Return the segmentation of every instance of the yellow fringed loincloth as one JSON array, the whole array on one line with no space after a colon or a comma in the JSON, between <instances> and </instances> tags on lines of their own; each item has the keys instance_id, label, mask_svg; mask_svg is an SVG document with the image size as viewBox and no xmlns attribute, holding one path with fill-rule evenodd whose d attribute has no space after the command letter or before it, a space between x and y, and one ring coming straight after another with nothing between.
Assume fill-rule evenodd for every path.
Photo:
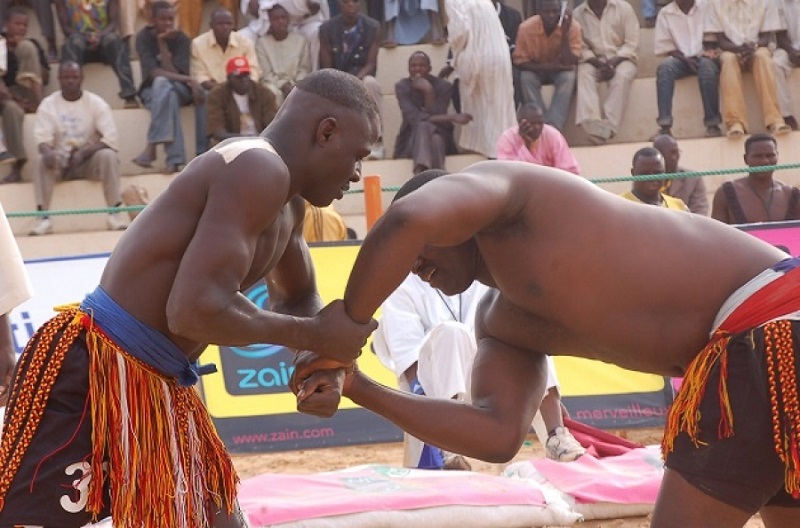
<instances>
[{"instance_id":1,"label":"yellow fringed loincloth","mask_svg":"<svg viewBox=\"0 0 800 528\"><path fill-rule=\"evenodd\" d=\"M104 510L104 489L110 484L111 496L110 510L115 527L140 528L144 526L205 527L213 524L213 514L219 511L234 512L238 479L232 462L198 394L193 388L180 386L171 378L164 376L118 347L93 322L89 316L74 308L57 315L39 330L19 359L26 375L12 387L9 406L15 412L7 416L0 460L5 469L0 480L0 508L41 420L49 395L70 345L83 333L86 340L89 357L89 411L92 422L92 439L91 474L86 511L97 517Z\"/></svg>"},{"instance_id":2,"label":"yellow fringed loincloth","mask_svg":"<svg viewBox=\"0 0 800 528\"><path fill-rule=\"evenodd\" d=\"M798 399L797 359L793 343L792 321L778 318L800 310L800 267L791 270L755 292L733 311L713 334L708 344L689 364L680 390L668 413L662 445L662 452L664 457L674 449L675 438L684 431L696 446L703 444L699 439L700 407L707 389L718 390L721 415L717 433L719 439L734 436L734 418L730 405L727 385L728 343L732 335L761 327L764 331L764 348L767 370L775 451L785 466L785 489L795 498L800 498L800 405ZM720 370L719 383L716 388L707 386L709 374L717 364Z\"/></svg>"}]
</instances>

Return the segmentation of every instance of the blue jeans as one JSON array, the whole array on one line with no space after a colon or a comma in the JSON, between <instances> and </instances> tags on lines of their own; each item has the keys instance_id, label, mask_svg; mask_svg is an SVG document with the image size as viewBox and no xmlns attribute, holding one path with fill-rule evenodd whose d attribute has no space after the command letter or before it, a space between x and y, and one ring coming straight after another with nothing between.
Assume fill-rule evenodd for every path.
<instances>
[{"instance_id":1,"label":"blue jeans","mask_svg":"<svg viewBox=\"0 0 800 528\"><path fill-rule=\"evenodd\" d=\"M657 67L656 78L658 113L657 124L662 127L671 127L673 124L672 109L675 81L684 77L695 75L685 62L675 57L668 57ZM700 57L697 75L704 112L704 123L706 127L719 126L721 122L721 117L719 109L719 66L714 60L704 57Z\"/></svg>"},{"instance_id":2,"label":"blue jeans","mask_svg":"<svg viewBox=\"0 0 800 528\"><path fill-rule=\"evenodd\" d=\"M655 19L657 15L657 11L656 0L642 0L641 3L642 17L645 19Z\"/></svg>"},{"instance_id":3,"label":"blue jeans","mask_svg":"<svg viewBox=\"0 0 800 528\"><path fill-rule=\"evenodd\" d=\"M199 105L195 105L195 130L196 152L197 156L207 151L209 147L209 137L206 130L207 114L206 101L210 90L204 90L204 102Z\"/></svg>"},{"instance_id":4,"label":"blue jeans","mask_svg":"<svg viewBox=\"0 0 800 528\"><path fill-rule=\"evenodd\" d=\"M141 99L151 114L151 121L148 128L147 139L149 144L164 144L167 165L182 165L186 163L184 140L180 115L180 107L192 102L192 91L185 83L170 80L162 76L157 76L151 85L141 91Z\"/></svg>"},{"instance_id":5,"label":"blue jeans","mask_svg":"<svg viewBox=\"0 0 800 528\"><path fill-rule=\"evenodd\" d=\"M94 50L88 49L88 38L86 34L75 32L65 39L62 49L62 62L73 61L82 66L85 62L101 62L110 66L118 78L120 87L119 97L125 99L136 96L137 92L134 82L130 61L129 43L117 33L108 33L102 37L98 48Z\"/></svg>"},{"instance_id":6,"label":"blue jeans","mask_svg":"<svg viewBox=\"0 0 800 528\"><path fill-rule=\"evenodd\" d=\"M539 73L523 70L519 72L523 103L536 103L544 113L545 121L561 131L565 125L576 82L576 70L546 73ZM549 109L545 107L541 93L541 86L548 84L553 84L555 89Z\"/></svg>"}]
</instances>

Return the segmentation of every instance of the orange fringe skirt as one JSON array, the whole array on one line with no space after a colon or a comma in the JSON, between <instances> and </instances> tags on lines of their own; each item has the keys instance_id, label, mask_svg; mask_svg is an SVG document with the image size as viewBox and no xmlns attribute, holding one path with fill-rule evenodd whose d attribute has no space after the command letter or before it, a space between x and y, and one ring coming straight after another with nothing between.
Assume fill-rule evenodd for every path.
<instances>
[{"instance_id":1,"label":"orange fringe skirt","mask_svg":"<svg viewBox=\"0 0 800 528\"><path fill-rule=\"evenodd\" d=\"M96 326L88 315L73 309L59 314L41 327L19 361L25 364L26 374L13 386L10 400L14 407L13 416L7 416L0 458L0 464L6 468L0 481L0 507L40 422L51 390L70 345L85 331L90 366L88 395L92 429L93 450L86 511L97 517L103 510L104 487L110 484L111 494L110 510L115 527L134 528L158 526L181 527L206 527L213 524L213 515L219 511L234 512L238 479L230 458L197 392L192 387L181 387L171 378L164 376L118 347Z\"/></svg>"}]
</instances>

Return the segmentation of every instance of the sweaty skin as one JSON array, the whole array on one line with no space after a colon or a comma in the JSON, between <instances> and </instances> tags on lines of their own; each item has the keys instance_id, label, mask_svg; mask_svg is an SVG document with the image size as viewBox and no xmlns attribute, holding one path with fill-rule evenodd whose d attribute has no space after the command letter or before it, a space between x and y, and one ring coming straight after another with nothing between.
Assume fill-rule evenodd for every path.
<instances>
[{"instance_id":1,"label":"sweaty skin","mask_svg":"<svg viewBox=\"0 0 800 528\"><path fill-rule=\"evenodd\" d=\"M786 256L782 251L736 229L706 217L628 201L599 188L580 177L554 169L518 162L487 161L472 165L459 174L439 177L396 201L370 231L355 262L344 298L349 316L365 322L411 270L449 296L465 289L475 279L496 289L483 298L476 320L478 350L472 374L472 404L421 397L396 391L374 382L356 368L347 373L342 390L352 401L391 420L413 436L443 449L497 463L511 459L522 445L546 388L545 354L579 356L613 363L628 369L680 377L693 357L705 346L720 306L736 289ZM715 499L687 483L678 473L667 469L652 527L742 526L750 514ZM316 360L313 354L304 354L298 359L293 388L298 391L298 408L313 414L329 414L327 393L335 389L336 381L333 362ZM774 520L770 527L798 526L800 512L773 507L762 509L762 517Z\"/></svg>"},{"instance_id":2,"label":"sweaty skin","mask_svg":"<svg viewBox=\"0 0 800 528\"><path fill-rule=\"evenodd\" d=\"M298 349L311 349L347 364L357 355L376 324L368 318L364 323L348 322L341 300L333 303L316 315L321 306L308 247L302 236L303 198L318 206L328 205L361 177L361 160L377 137L377 123L311 92L297 88L289 95L277 117L258 139L229 140L191 162L172 184L137 217L114 250L100 282L103 289L132 315L166 335L181 348L190 360L195 360L209 343L232 346L256 343L275 343ZM272 311L262 310L241 293L260 280L266 280ZM250 142L252 148L238 149L235 141ZM277 154L262 146L258 142L269 142Z\"/></svg>"}]
</instances>

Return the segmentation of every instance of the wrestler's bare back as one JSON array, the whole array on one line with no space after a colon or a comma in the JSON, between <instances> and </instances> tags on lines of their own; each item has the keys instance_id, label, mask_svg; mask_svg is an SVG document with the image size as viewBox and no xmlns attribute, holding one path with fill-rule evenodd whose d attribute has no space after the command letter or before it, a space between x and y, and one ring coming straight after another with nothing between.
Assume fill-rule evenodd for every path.
<instances>
[{"instance_id":1,"label":"wrestler's bare back","mask_svg":"<svg viewBox=\"0 0 800 528\"><path fill-rule=\"evenodd\" d=\"M167 320L167 304L178 276L188 264L187 259L213 259L217 265L217 273L223 276L236 270L239 275L238 291L244 291L266 275L282 257L292 238L292 232L302 219L304 210L303 199L297 196L287 202L289 179L288 171L279 158L260 145L253 143L227 157L213 150L193 160L165 191L140 214L117 244L101 279L101 286L124 308L138 319L165 334L192 359L196 359L207 344L192 341L171 332ZM241 224L233 224L229 213L244 210L253 217L246 225L250 228L250 233L242 233ZM238 255L247 255L247 261L236 261L236 256L220 254L229 243L246 246ZM249 195L245 201L234 192L228 193L233 177L242 180L241 185L249 189ZM245 141L267 143L259 138ZM199 297L202 284L197 284Z\"/></svg>"},{"instance_id":2,"label":"wrestler's bare back","mask_svg":"<svg viewBox=\"0 0 800 528\"><path fill-rule=\"evenodd\" d=\"M785 253L740 231L706 217L633 203L600 189L582 179L559 173L539 170L510 183L516 187L508 194L526 202L516 217L477 234L475 239L488 274L478 278L500 290L482 313L482 326L491 337L518 347L552 355L572 355L602 360L636 370L679 376L693 356L705 345L718 310L731 293L768 267L786 257ZM496 176L496 165L488 162L469 170L482 177Z\"/></svg>"}]
</instances>

